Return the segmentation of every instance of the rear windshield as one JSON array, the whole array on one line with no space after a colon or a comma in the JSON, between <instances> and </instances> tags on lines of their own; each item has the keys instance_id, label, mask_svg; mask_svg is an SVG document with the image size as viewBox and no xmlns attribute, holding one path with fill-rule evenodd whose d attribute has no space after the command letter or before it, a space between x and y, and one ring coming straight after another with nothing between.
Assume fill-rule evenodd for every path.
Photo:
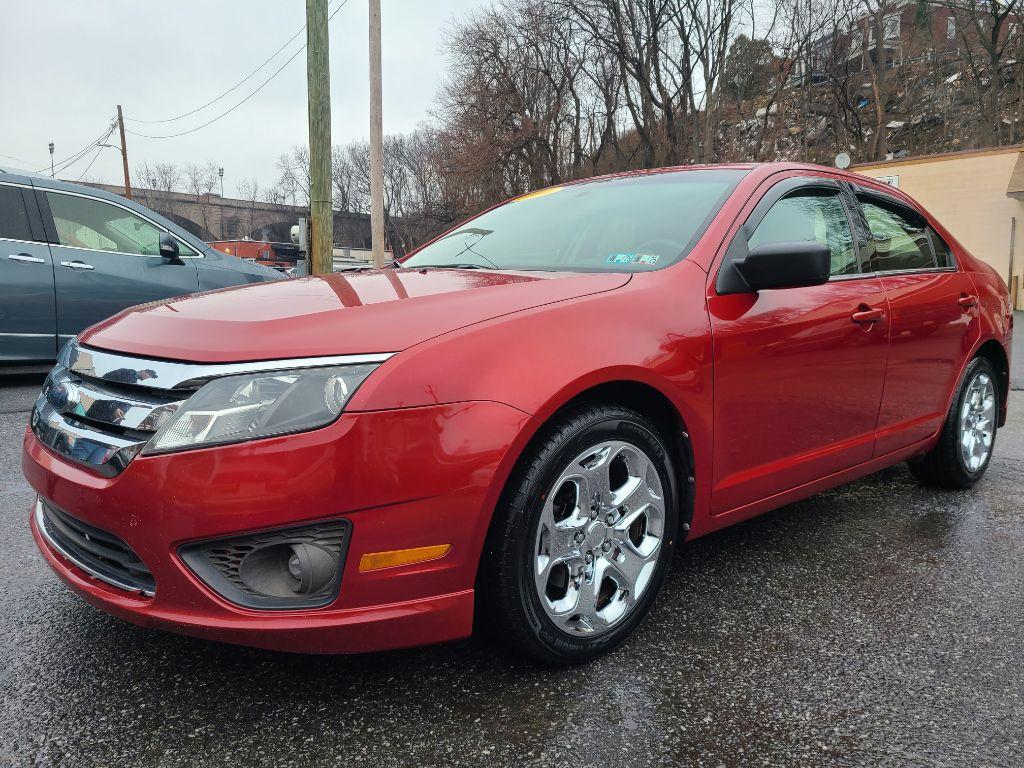
<instances>
[{"instance_id":1,"label":"rear windshield","mask_svg":"<svg viewBox=\"0 0 1024 768\"><path fill-rule=\"evenodd\" d=\"M746 171L738 169L710 169L663 173L601 180L545 189L515 199L466 222L402 262L407 268L450 267L493 269L632 272L658 269L676 262L689 253Z\"/></svg>"}]
</instances>

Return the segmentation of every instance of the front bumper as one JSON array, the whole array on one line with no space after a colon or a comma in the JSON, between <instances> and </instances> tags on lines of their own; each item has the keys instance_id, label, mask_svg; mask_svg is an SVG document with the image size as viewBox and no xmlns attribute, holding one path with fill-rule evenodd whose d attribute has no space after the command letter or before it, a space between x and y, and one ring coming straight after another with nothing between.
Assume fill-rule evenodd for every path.
<instances>
[{"instance_id":1,"label":"front bumper","mask_svg":"<svg viewBox=\"0 0 1024 768\"><path fill-rule=\"evenodd\" d=\"M40 496L77 519L118 536L135 551L152 573L157 585L152 596L137 595L95 579L51 545L32 516L32 531L46 560L71 588L93 605L132 623L217 640L285 651L338 653L365 652L439 642L468 636L472 628L473 588L481 547L502 480L511 462L511 449L531 417L507 406L488 401L376 412L348 413L326 428L307 433L165 455L136 457L119 476L104 477L72 464L50 451L29 430L24 439L23 471ZM228 602L193 574L177 553L188 542L342 517L352 522L351 536L338 597L327 607L294 611L263 611L244 608ZM451 543L449 554L438 560L377 571L359 571L362 554Z\"/></svg>"}]
</instances>

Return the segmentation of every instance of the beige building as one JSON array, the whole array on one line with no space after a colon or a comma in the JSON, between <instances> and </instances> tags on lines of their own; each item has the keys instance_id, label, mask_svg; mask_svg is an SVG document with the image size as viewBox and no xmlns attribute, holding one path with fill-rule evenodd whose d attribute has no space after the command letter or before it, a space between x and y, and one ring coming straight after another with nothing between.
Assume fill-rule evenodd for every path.
<instances>
[{"instance_id":1,"label":"beige building","mask_svg":"<svg viewBox=\"0 0 1024 768\"><path fill-rule=\"evenodd\" d=\"M1017 309L1024 309L1024 144L993 149L957 152L854 165L849 170L886 182L906 192L932 214L974 255L990 264L1008 281Z\"/></svg>"}]
</instances>

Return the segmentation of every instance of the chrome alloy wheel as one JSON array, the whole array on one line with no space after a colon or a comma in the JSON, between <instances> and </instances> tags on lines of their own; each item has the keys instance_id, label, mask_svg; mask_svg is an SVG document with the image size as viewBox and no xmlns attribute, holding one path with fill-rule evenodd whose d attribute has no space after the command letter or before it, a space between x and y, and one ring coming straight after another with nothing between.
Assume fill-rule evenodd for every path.
<instances>
[{"instance_id":1,"label":"chrome alloy wheel","mask_svg":"<svg viewBox=\"0 0 1024 768\"><path fill-rule=\"evenodd\" d=\"M981 371L969 383L960 411L960 451L965 467L971 472L976 472L983 467L989 456L994 438L996 410L996 396L994 384L988 373Z\"/></svg>"},{"instance_id":2,"label":"chrome alloy wheel","mask_svg":"<svg viewBox=\"0 0 1024 768\"><path fill-rule=\"evenodd\" d=\"M564 632L594 636L610 629L628 615L649 584L657 566L665 528L664 493L658 471L645 452L627 441L609 440L591 446L572 461L547 492L536 533L533 564L535 582L540 601L548 617Z\"/></svg>"}]
</instances>

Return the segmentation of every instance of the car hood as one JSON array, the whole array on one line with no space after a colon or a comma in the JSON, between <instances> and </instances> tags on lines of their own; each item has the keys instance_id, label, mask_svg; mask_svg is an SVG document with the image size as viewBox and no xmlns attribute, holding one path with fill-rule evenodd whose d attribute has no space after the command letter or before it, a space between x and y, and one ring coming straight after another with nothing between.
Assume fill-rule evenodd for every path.
<instances>
[{"instance_id":1,"label":"car hood","mask_svg":"<svg viewBox=\"0 0 1024 768\"><path fill-rule=\"evenodd\" d=\"M131 308L82 332L80 342L98 348L140 356L195 362L229 362L400 351L429 338L503 315L620 287L629 281L630 274L610 273L507 272L447 269L387 269L257 284L190 295Z\"/></svg>"}]
</instances>

